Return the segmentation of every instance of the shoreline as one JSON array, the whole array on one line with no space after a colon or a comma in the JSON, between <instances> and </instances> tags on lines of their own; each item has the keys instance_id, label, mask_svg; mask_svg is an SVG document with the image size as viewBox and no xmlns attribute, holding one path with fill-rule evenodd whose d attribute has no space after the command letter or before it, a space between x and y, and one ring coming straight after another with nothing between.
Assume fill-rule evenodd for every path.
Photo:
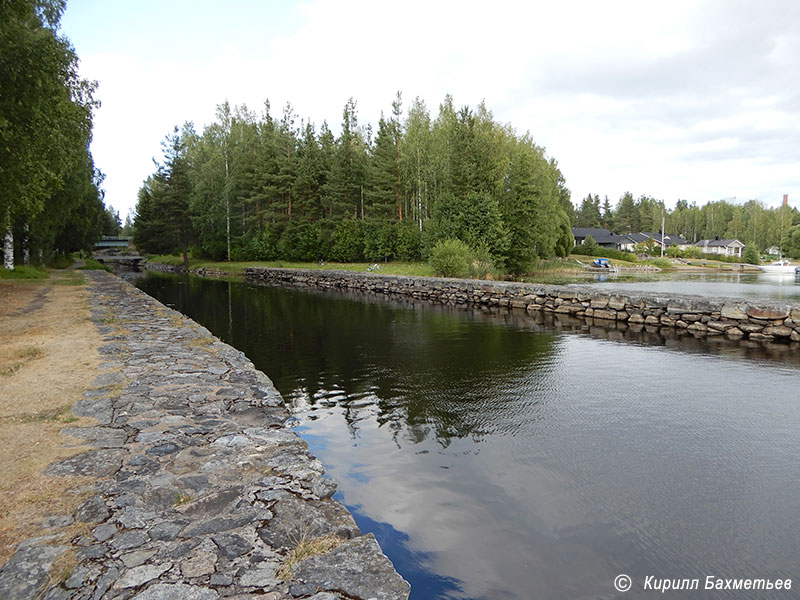
<instances>
[{"instance_id":1,"label":"shoreline","mask_svg":"<svg viewBox=\"0 0 800 600\"><path fill-rule=\"evenodd\" d=\"M594 289L589 285L574 284L558 285L385 275L353 272L249 267L244 270L246 282L308 286L324 289L344 289L395 297L406 297L434 303L468 306L485 306L531 315L547 313L559 318L579 319L589 326L599 322L610 326L667 335L693 335L697 337L724 337L734 341L771 342L787 344L792 348L800 349L800 304L772 301L751 302L742 298L723 298L713 299L689 295L667 295L643 292L626 293L615 291Z\"/></svg>"}]
</instances>

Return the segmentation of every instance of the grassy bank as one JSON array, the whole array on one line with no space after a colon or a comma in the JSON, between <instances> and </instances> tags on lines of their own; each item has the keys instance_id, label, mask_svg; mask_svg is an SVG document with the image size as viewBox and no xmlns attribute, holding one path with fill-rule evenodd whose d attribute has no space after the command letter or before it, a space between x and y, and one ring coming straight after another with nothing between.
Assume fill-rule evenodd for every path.
<instances>
[{"instance_id":1,"label":"grassy bank","mask_svg":"<svg viewBox=\"0 0 800 600\"><path fill-rule=\"evenodd\" d=\"M327 262L322 264L314 262L272 261L237 262L213 261L198 259L190 259L190 269L207 269L217 271L235 277L241 277L245 267L289 268L318 270L328 269L358 272L368 272L374 263L345 263ZM732 271L736 265L731 263L708 259L696 259L680 262L665 258L652 258L633 262L617 259L611 259L611 263L620 267L632 267L646 265L651 265L659 268L663 271L676 270L705 271ZM555 275L576 275L584 272L578 261L589 265L595 256L571 255L563 259L539 260L525 279L530 280L540 276L546 279ZM378 273L394 275L415 276L435 276L434 270L429 264L421 262L388 262L379 264ZM148 259L153 262L177 266L182 266L183 262L181 257L176 255L152 255Z\"/></svg>"},{"instance_id":2,"label":"grassy bank","mask_svg":"<svg viewBox=\"0 0 800 600\"><path fill-rule=\"evenodd\" d=\"M196 259L190 259L190 269L206 268L233 275L242 275L244 267L292 268L321 270L319 269L329 269L362 272L367 272L374 263L344 263L328 262L320 264L315 262L270 261L236 262L212 261ZM379 264L378 272L385 274L413 276L434 276L433 269L428 264L419 262L389 262ZM150 255L148 261L177 266L184 265L181 256L170 255Z\"/></svg>"},{"instance_id":3,"label":"grassy bank","mask_svg":"<svg viewBox=\"0 0 800 600\"><path fill-rule=\"evenodd\" d=\"M40 522L48 515L70 514L86 495L75 490L86 481L78 478L48 476L43 471L50 463L81 451L80 441L59 433L66 423L73 425L89 424L89 419L77 419L70 412L71 405L82 397L98 373L99 359L97 349L100 339L91 321L83 274L74 271L54 272L17 267L15 279L3 278L0 282L0 565L8 558L19 541L43 533ZM61 532L65 537L74 537L82 526L76 525Z\"/></svg>"}]
</instances>

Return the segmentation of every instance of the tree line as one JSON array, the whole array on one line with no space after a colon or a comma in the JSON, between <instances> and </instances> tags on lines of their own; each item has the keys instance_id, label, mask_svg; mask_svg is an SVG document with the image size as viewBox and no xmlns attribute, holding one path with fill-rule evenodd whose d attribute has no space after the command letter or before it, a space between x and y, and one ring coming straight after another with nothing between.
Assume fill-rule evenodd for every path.
<instances>
[{"instance_id":1,"label":"tree line","mask_svg":"<svg viewBox=\"0 0 800 600\"><path fill-rule=\"evenodd\" d=\"M299 119L288 103L279 118L272 117L269 101L259 116L244 105L233 108L226 102L217 107L215 121L198 132L190 122L165 137L162 158L138 192L133 238L138 248L151 253L181 252L187 262L189 252L217 260L250 260L353 261L416 260L427 258L437 241L459 239L477 253L490 257L496 267L516 273L527 271L536 258L567 254L573 245L569 214L574 210L558 164L528 134L520 135L510 126L497 123L485 105L457 108L448 94L433 117L423 101L415 99L405 115L399 92L388 115L382 115L376 127L359 124L356 102L351 98L344 106L339 134L335 136L326 122L319 126Z\"/></svg>"},{"instance_id":2,"label":"tree line","mask_svg":"<svg viewBox=\"0 0 800 600\"><path fill-rule=\"evenodd\" d=\"M15 256L26 264L32 256L40 262L47 260L55 253L65 253L91 247L102 232L105 211L100 186L104 176L95 168L90 150L93 111L99 104L94 98L96 83L78 76L78 58L68 39L58 34L59 23L65 7L65 0L1 0L0 5L0 161L0 229L4 238L4 268L13 269Z\"/></svg>"},{"instance_id":3,"label":"tree line","mask_svg":"<svg viewBox=\"0 0 800 600\"><path fill-rule=\"evenodd\" d=\"M576 210L573 219L574 226L604 228L618 233L643 232L660 232L663 216L665 233L679 235L691 243L706 239L737 239L745 244L755 246L761 251L773 246L778 247L786 244L793 227L800 225L800 210L785 205L775 208L767 208L757 200L750 200L741 204L732 202L728 199L710 202L702 206L679 199L673 209L667 209L663 201L644 195L635 200L631 192L626 192L613 207L607 196L601 201L599 195L587 195Z\"/></svg>"}]
</instances>

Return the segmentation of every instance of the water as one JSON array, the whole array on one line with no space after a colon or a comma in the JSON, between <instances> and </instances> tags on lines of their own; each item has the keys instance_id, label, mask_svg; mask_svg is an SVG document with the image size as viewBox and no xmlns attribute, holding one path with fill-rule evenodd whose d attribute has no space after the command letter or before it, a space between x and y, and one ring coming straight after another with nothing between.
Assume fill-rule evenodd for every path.
<instances>
[{"instance_id":1,"label":"water","mask_svg":"<svg viewBox=\"0 0 800 600\"><path fill-rule=\"evenodd\" d=\"M581 278L578 282L590 284L594 287L611 289L626 292L653 292L663 294L689 294L716 297L742 297L753 301L764 300L783 300L800 304L800 277L789 275L758 273L719 273L664 272L648 275L595 275ZM562 278L562 282L568 282Z\"/></svg>"},{"instance_id":2,"label":"water","mask_svg":"<svg viewBox=\"0 0 800 600\"><path fill-rule=\"evenodd\" d=\"M646 345L551 329L508 316L417 304L368 303L347 295L153 275L139 281L141 288L192 317L247 354L270 377L295 410L294 424L340 486L336 496L352 510L362 530L373 531L399 571L411 582L414 600L443 599L615 598L613 579L622 572L632 576L635 585L625 598L651 597L659 592L641 591L645 576L688 578L723 577L800 578L800 484L797 462L800 451L800 357L784 351L779 361L758 350L697 342ZM732 592L700 593L691 591L691 597L745 597ZM789 598L792 592L772 592L745 596Z\"/></svg>"}]
</instances>

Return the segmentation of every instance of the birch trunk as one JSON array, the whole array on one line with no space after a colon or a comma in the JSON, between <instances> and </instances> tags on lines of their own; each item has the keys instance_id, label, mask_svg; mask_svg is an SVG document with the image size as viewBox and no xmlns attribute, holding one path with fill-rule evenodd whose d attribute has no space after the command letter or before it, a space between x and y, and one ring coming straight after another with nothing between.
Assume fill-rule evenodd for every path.
<instances>
[{"instance_id":1,"label":"birch trunk","mask_svg":"<svg viewBox=\"0 0 800 600\"><path fill-rule=\"evenodd\" d=\"M4 242L4 268L8 270L14 270L13 242L13 234L10 227L5 231Z\"/></svg>"}]
</instances>

